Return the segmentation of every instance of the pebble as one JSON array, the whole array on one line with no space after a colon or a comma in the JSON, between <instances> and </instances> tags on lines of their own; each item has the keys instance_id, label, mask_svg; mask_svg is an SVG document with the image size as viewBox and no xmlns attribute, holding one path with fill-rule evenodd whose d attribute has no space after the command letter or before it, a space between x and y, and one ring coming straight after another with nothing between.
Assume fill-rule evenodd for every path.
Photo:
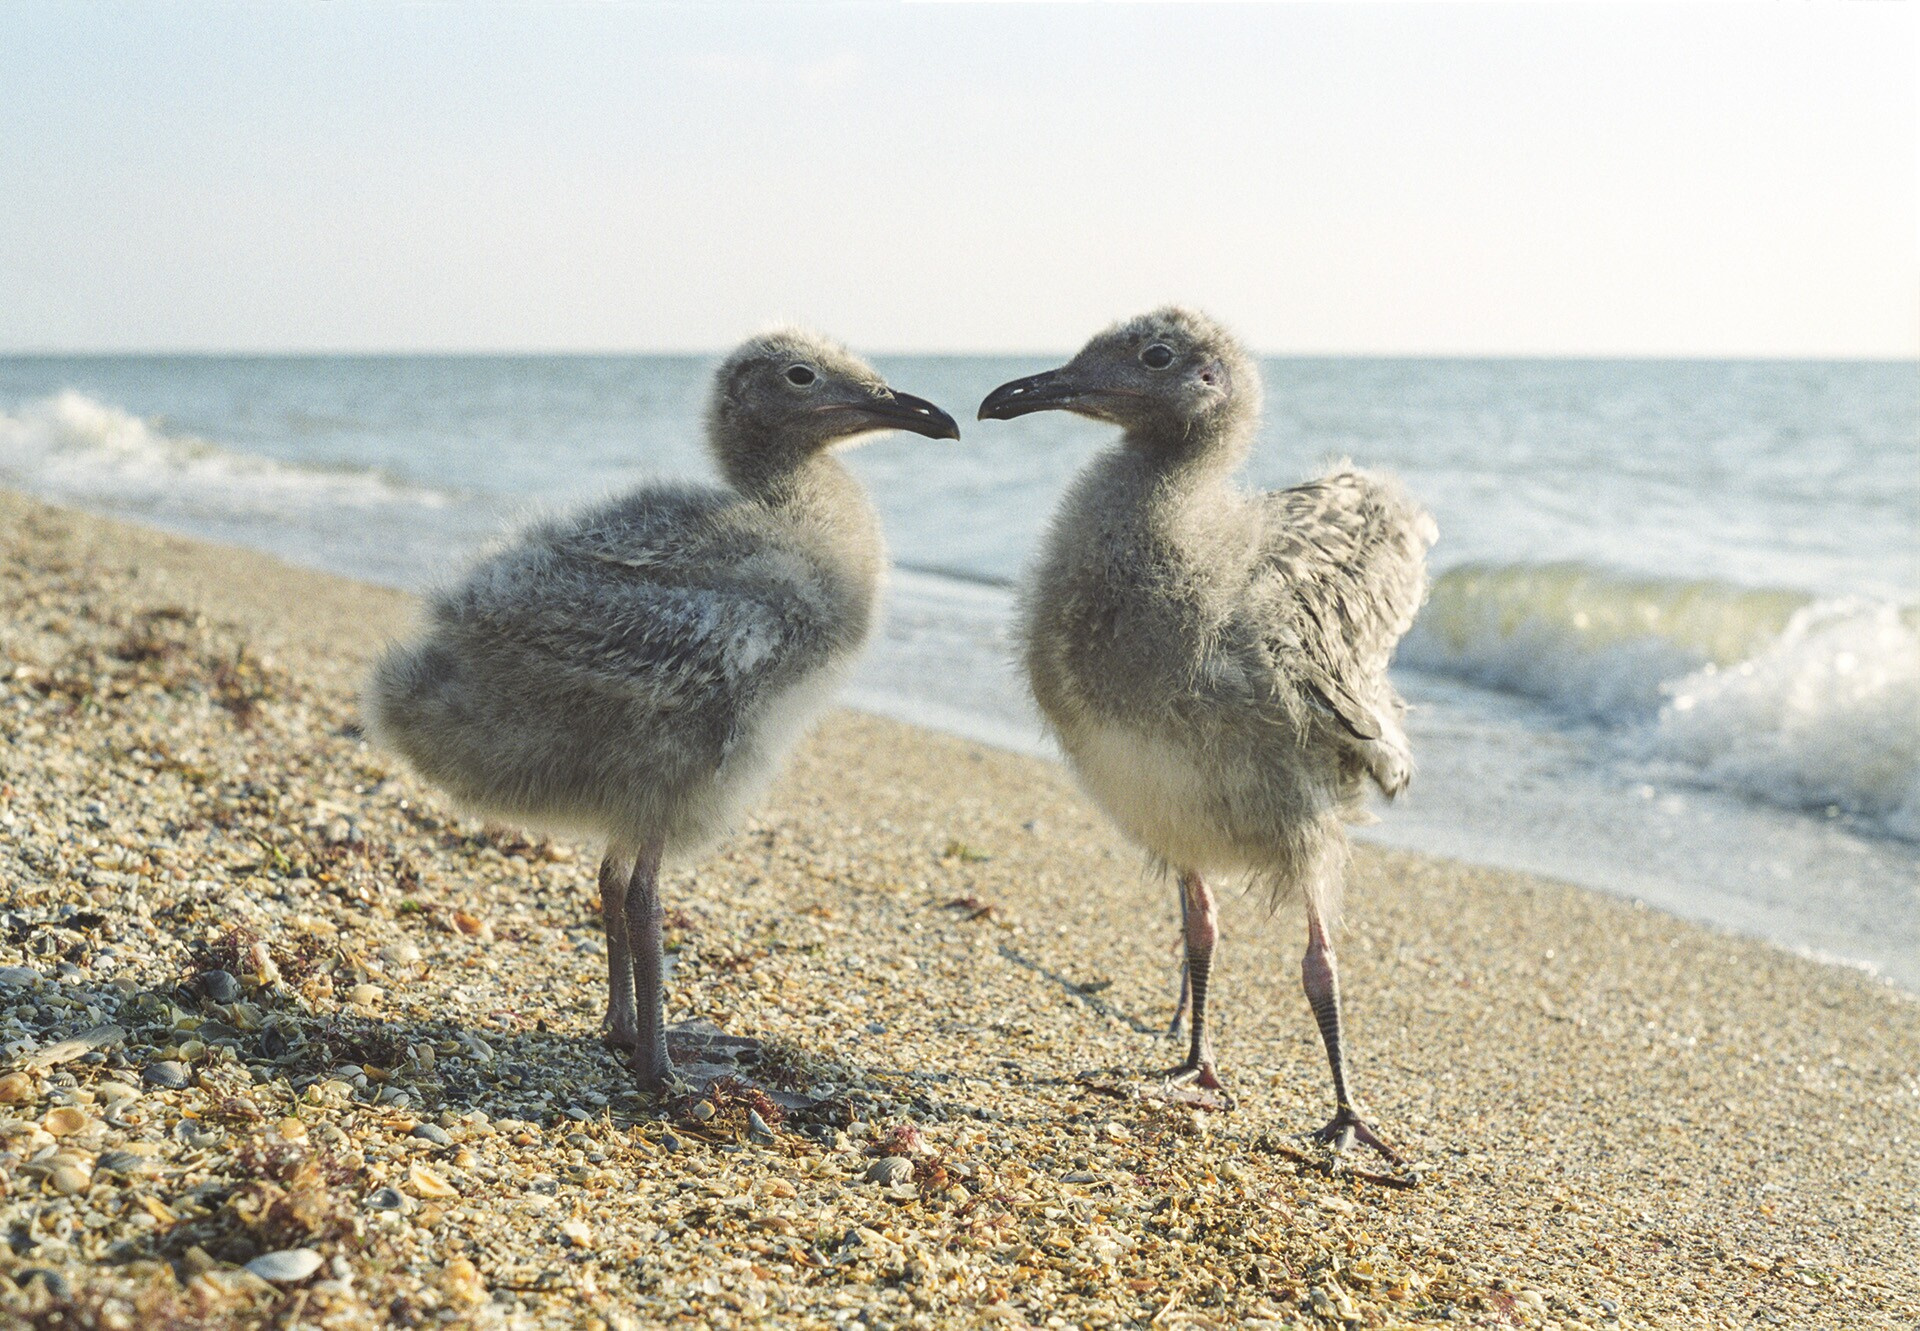
<instances>
[{"instance_id":1,"label":"pebble","mask_svg":"<svg viewBox=\"0 0 1920 1331\"><path fill-rule=\"evenodd\" d=\"M67 1162L56 1166L49 1175L49 1181L56 1191L64 1195L72 1196L85 1192L91 1183L91 1171L84 1166L73 1162Z\"/></svg>"},{"instance_id":2,"label":"pebble","mask_svg":"<svg viewBox=\"0 0 1920 1331\"><path fill-rule=\"evenodd\" d=\"M242 987L239 980L227 971L216 969L207 972L201 976L200 982L203 993L213 1002L221 1004L229 1004L241 997Z\"/></svg>"},{"instance_id":3,"label":"pebble","mask_svg":"<svg viewBox=\"0 0 1920 1331\"><path fill-rule=\"evenodd\" d=\"M169 1089L182 1089L190 1084L190 1071L186 1064L171 1060L165 1060L148 1065L143 1072L144 1079L152 1084Z\"/></svg>"},{"instance_id":4,"label":"pebble","mask_svg":"<svg viewBox=\"0 0 1920 1331\"><path fill-rule=\"evenodd\" d=\"M412 1208L411 1200L392 1186L380 1188L366 1198L365 1205L374 1210L406 1211Z\"/></svg>"},{"instance_id":5,"label":"pebble","mask_svg":"<svg viewBox=\"0 0 1920 1331\"><path fill-rule=\"evenodd\" d=\"M58 1272L44 1268L31 1268L14 1276L15 1281L24 1288L34 1281L42 1283L48 1294L57 1299L64 1299L72 1293L71 1283Z\"/></svg>"},{"instance_id":6,"label":"pebble","mask_svg":"<svg viewBox=\"0 0 1920 1331\"><path fill-rule=\"evenodd\" d=\"M403 966L418 963L422 958L421 949L411 941L403 940L384 946L378 953L381 959L390 965Z\"/></svg>"},{"instance_id":7,"label":"pebble","mask_svg":"<svg viewBox=\"0 0 1920 1331\"><path fill-rule=\"evenodd\" d=\"M866 1181L892 1186L911 1180L913 1173L912 1160L899 1156L890 1156L874 1161L865 1174Z\"/></svg>"},{"instance_id":8,"label":"pebble","mask_svg":"<svg viewBox=\"0 0 1920 1331\"><path fill-rule=\"evenodd\" d=\"M30 986L37 983L41 977L40 973L33 968L16 966L0 966L0 984L11 986Z\"/></svg>"},{"instance_id":9,"label":"pebble","mask_svg":"<svg viewBox=\"0 0 1920 1331\"><path fill-rule=\"evenodd\" d=\"M773 1130L756 1110L748 1109L748 1134L750 1139L761 1144L772 1144L776 1139Z\"/></svg>"},{"instance_id":10,"label":"pebble","mask_svg":"<svg viewBox=\"0 0 1920 1331\"><path fill-rule=\"evenodd\" d=\"M430 1123L420 1123L413 1128L410 1134L411 1137L428 1141L440 1146L448 1146L453 1143L450 1134L438 1126Z\"/></svg>"},{"instance_id":11,"label":"pebble","mask_svg":"<svg viewBox=\"0 0 1920 1331\"><path fill-rule=\"evenodd\" d=\"M296 1248L266 1253L246 1263L245 1270L262 1279L277 1284L290 1284L306 1279L315 1273L323 1263L320 1254L310 1248Z\"/></svg>"},{"instance_id":12,"label":"pebble","mask_svg":"<svg viewBox=\"0 0 1920 1331\"><path fill-rule=\"evenodd\" d=\"M110 1106L126 1101L140 1098L141 1092L135 1087L120 1082L109 1081L100 1083L93 1089L98 1100Z\"/></svg>"}]
</instances>

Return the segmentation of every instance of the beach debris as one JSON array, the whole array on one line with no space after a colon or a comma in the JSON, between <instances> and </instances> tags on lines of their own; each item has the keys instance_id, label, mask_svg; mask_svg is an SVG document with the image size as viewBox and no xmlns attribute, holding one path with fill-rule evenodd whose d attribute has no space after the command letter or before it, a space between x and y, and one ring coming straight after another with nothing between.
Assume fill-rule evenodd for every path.
<instances>
[{"instance_id":1,"label":"beach debris","mask_svg":"<svg viewBox=\"0 0 1920 1331\"><path fill-rule=\"evenodd\" d=\"M906 1182L912 1179L914 1171L913 1161L903 1156L887 1156L876 1160L869 1166L865 1174L866 1180L888 1186Z\"/></svg>"},{"instance_id":2,"label":"beach debris","mask_svg":"<svg viewBox=\"0 0 1920 1331\"><path fill-rule=\"evenodd\" d=\"M186 1087L189 1083L191 1074L187 1064L176 1060L163 1060L149 1064L142 1072L143 1079L152 1084L167 1089L178 1089Z\"/></svg>"},{"instance_id":3,"label":"beach debris","mask_svg":"<svg viewBox=\"0 0 1920 1331\"><path fill-rule=\"evenodd\" d=\"M263 1254L246 1263L245 1269L261 1279L276 1284L294 1284L311 1277L324 1264L321 1254L309 1248L296 1248L275 1251Z\"/></svg>"},{"instance_id":4,"label":"beach debris","mask_svg":"<svg viewBox=\"0 0 1920 1331\"><path fill-rule=\"evenodd\" d=\"M223 969L215 969L203 973L200 977L201 988L210 1001L221 1004L229 1004L241 997L242 989L239 979Z\"/></svg>"}]
</instances>

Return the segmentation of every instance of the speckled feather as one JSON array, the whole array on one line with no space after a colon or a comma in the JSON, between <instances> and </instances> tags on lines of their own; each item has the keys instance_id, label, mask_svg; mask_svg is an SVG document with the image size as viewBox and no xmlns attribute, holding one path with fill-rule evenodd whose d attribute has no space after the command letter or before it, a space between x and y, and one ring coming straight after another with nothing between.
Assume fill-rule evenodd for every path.
<instances>
[{"instance_id":1,"label":"speckled feather","mask_svg":"<svg viewBox=\"0 0 1920 1331\"><path fill-rule=\"evenodd\" d=\"M766 784L793 735L815 713L867 637L885 554L876 516L853 477L822 448L779 457L776 441L753 435L735 412L718 405L710 414L714 449L734 488L675 486L642 489L567 518L540 523L432 602L424 638L392 650L376 669L366 707L375 734L475 812L527 825L589 832L624 847L660 841L670 856L685 857L712 841ZM785 333L750 345L774 360L800 354L879 381L846 353ZM737 392L744 351L721 369L716 396Z\"/></svg>"},{"instance_id":2,"label":"speckled feather","mask_svg":"<svg viewBox=\"0 0 1920 1331\"><path fill-rule=\"evenodd\" d=\"M1306 887L1330 914L1336 907L1344 822L1363 818L1360 784L1369 777L1390 795L1405 786L1412 766L1386 664L1425 596L1425 553L1436 537L1432 520L1391 481L1341 464L1303 486L1264 494L1247 492L1234 478L1252 438L1259 399L1257 369L1225 332L1192 311L1162 311L1096 337L1075 365L1124 356L1147 338L1185 339L1224 367L1232 394L1200 428L1169 432L1154 417L1116 418L1129 433L1081 474L1063 500L1021 603L1024 652L1036 700L1089 793L1151 854L1169 864L1208 870L1252 870L1282 895Z\"/></svg>"}]
</instances>

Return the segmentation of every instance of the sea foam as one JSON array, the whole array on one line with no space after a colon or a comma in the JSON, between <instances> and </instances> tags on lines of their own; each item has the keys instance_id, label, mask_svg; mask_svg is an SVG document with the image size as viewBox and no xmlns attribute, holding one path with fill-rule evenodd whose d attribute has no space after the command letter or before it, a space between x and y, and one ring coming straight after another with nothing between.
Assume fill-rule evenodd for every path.
<instances>
[{"instance_id":1,"label":"sea foam","mask_svg":"<svg viewBox=\"0 0 1920 1331\"><path fill-rule=\"evenodd\" d=\"M40 494L137 513L168 512L215 519L266 516L308 506L363 508L381 506L439 507L448 500L441 492L404 485L371 470L305 467L233 452L195 436L169 433L130 412L68 389L0 412L0 480Z\"/></svg>"},{"instance_id":2,"label":"sea foam","mask_svg":"<svg viewBox=\"0 0 1920 1331\"><path fill-rule=\"evenodd\" d=\"M1841 810L1896 836L1920 841L1920 608L1861 598L1818 599L1794 590L1739 587L1716 581L1628 577L1579 563L1545 565L1472 565L1445 572L1401 651L1400 663L1525 696L1604 728L1624 759L1655 766L1662 774L1790 808Z\"/></svg>"}]
</instances>

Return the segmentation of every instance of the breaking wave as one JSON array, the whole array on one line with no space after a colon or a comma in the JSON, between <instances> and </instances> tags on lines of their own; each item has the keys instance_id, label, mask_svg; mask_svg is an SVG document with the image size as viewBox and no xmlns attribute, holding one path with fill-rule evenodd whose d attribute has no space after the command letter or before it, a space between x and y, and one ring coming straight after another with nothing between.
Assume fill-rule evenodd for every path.
<instances>
[{"instance_id":1,"label":"breaking wave","mask_svg":"<svg viewBox=\"0 0 1920 1331\"><path fill-rule=\"evenodd\" d=\"M1437 578L1429 603L1400 651L1400 663L1529 697L1609 730L1622 756L1673 776L1789 808L1842 811L1904 839L1920 840L1920 607L1858 597L1817 599L1803 592L1619 575L1583 564L1469 565Z\"/></svg>"},{"instance_id":2,"label":"breaking wave","mask_svg":"<svg viewBox=\"0 0 1920 1331\"><path fill-rule=\"evenodd\" d=\"M407 486L369 469L337 470L299 466L234 452L194 436L171 434L122 409L71 389L0 412L0 481L48 497L133 513L164 513L204 519L250 518L296 513L309 508L440 507L450 498L440 492Z\"/></svg>"}]
</instances>

